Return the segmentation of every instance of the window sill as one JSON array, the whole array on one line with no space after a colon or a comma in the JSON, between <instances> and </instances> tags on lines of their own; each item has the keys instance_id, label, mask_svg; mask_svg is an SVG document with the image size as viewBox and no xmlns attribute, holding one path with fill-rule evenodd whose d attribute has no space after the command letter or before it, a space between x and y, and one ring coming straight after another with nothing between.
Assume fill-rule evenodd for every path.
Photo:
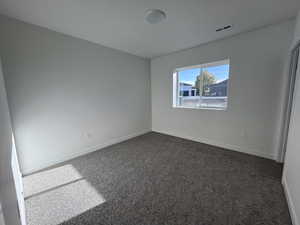
<instances>
[{"instance_id":1,"label":"window sill","mask_svg":"<svg viewBox=\"0 0 300 225\"><path fill-rule=\"evenodd\" d=\"M226 108L218 107L190 107L178 106L174 106L171 108L178 109L186 109L201 110L210 110L223 111L227 111L227 106Z\"/></svg>"}]
</instances>

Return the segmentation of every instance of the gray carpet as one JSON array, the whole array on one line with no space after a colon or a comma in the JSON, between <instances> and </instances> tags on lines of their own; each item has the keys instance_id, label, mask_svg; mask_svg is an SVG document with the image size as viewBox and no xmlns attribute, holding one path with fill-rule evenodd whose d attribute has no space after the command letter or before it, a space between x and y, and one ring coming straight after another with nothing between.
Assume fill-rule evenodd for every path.
<instances>
[{"instance_id":1,"label":"gray carpet","mask_svg":"<svg viewBox=\"0 0 300 225\"><path fill-rule=\"evenodd\" d=\"M24 178L25 188L28 225L143 225L292 225L280 180L282 170L282 166L270 160L226 150L219 148L162 134L152 132L70 161L44 171L29 176Z\"/></svg>"}]
</instances>

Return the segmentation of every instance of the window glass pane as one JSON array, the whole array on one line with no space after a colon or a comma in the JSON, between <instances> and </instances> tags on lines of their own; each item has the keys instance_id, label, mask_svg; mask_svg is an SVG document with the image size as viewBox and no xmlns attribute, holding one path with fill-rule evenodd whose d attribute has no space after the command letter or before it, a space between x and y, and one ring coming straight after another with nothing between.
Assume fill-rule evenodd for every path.
<instances>
[{"instance_id":1,"label":"window glass pane","mask_svg":"<svg viewBox=\"0 0 300 225\"><path fill-rule=\"evenodd\" d=\"M197 97L197 90L195 87L195 82L200 72L200 68L196 68L194 69L190 69L179 71L178 76L179 89L180 93L184 93L183 94L179 96L178 105L184 107L198 107L199 105L199 98Z\"/></svg>"},{"instance_id":2,"label":"window glass pane","mask_svg":"<svg viewBox=\"0 0 300 225\"><path fill-rule=\"evenodd\" d=\"M226 61L211 63L208 65L200 65L192 68L182 69L178 70L178 85L177 89L179 89L178 96L177 106L181 107L196 108L226 108L227 106L228 78L229 80L229 60Z\"/></svg>"}]
</instances>

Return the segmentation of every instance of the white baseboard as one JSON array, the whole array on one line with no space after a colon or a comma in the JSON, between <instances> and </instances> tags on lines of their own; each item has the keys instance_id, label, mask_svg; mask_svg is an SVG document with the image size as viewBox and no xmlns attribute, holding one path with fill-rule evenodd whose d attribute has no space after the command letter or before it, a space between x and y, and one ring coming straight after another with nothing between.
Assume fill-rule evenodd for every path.
<instances>
[{"instance_id":1,"label":"white baseboard","mask_svg":"<svg viewBox=\"0 0 300 225\"><path fill-rule=\"evenodd\" d=\"M225 143L218 142L214 140L203 138L198 138L185 135L181 135L175 134L171 132L159 130L154 129L153 131L169 135L186 139L202 143L218 147L222 148L239 152L257 156L273 160L275 160L275 156L273 154L269 154L258 150L256 149L251 149L243 146L239 146Z\"/></svg>"},{"instance_id":2,"label":"white baseboard","mask_svg":"<svg viewBox=\"0 0 300 225\"><path fill-rule=\"evenodd\" d=\"M23 169L23 175L27 175L44 169L61 163L83 155L96 151L111 145L116 144L121 142L143 134L147 133L151 131L150 129L146 129L131 134L111 139L94 146L88 148L75 151L63 157L60 156L59 160L54 160L47 163L43 163L43 164L31 169ZM217 142L216 141L203 138L199 138L191 137L184 135L178 135L170 132L159 130L154 129L153 131L182 138L199 142L219 147L240 152L270 159L274 160L276 158L270 154L266 154L256 150L229 144Z\"/></svg>"},{"instance_id":3,"label":"white baseboard","mask_svg":"<svg viewBox=\"0 0 300 225\"><path fill-rule=\"evenodd\" d=\"M292 199L291 196L288 185L285 174L283 174L282 181L282 183L284 191L286 197L289 210L292 222L293 225L300 225L299 220L296 213L294 204Z\"/></svg>"},{"instance_id":4,"label":"white baseboard","mask_svg":"<svg viewBox=\"0 0 300 225\"><path fill-rule=\"evenodd\" d=\"M72 153L59 158L58 160L53 160L36 167L37 168L27 169L23 169L22 174L25 176L39 171L50 167L64 162L75 158L80 156L94 152L102 149L109 146L119 143L138 136L142 135L151 131L150 129L145 129L131 134L119 137L113 138L111 139L94 146L72 152Z\"/></svg>"}]
</instances>

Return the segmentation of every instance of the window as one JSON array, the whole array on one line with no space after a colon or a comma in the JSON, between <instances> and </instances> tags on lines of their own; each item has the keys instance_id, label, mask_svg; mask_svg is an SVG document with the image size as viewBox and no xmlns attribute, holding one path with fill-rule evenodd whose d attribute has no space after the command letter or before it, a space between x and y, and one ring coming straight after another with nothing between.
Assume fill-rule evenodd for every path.
<instances>
[{"instance_id":1,"label":"window","mask_svg":"<svg viewBox=\"0 0 300 225\"><path fill-rule=\"evenodd\" d=\"M193 108L226 109L228 100L228 85L230 65L229 60L224 60L216 62L182 68L178 68L174 71L173 76L173 107Z\"/></svg>"}]
</instances>

